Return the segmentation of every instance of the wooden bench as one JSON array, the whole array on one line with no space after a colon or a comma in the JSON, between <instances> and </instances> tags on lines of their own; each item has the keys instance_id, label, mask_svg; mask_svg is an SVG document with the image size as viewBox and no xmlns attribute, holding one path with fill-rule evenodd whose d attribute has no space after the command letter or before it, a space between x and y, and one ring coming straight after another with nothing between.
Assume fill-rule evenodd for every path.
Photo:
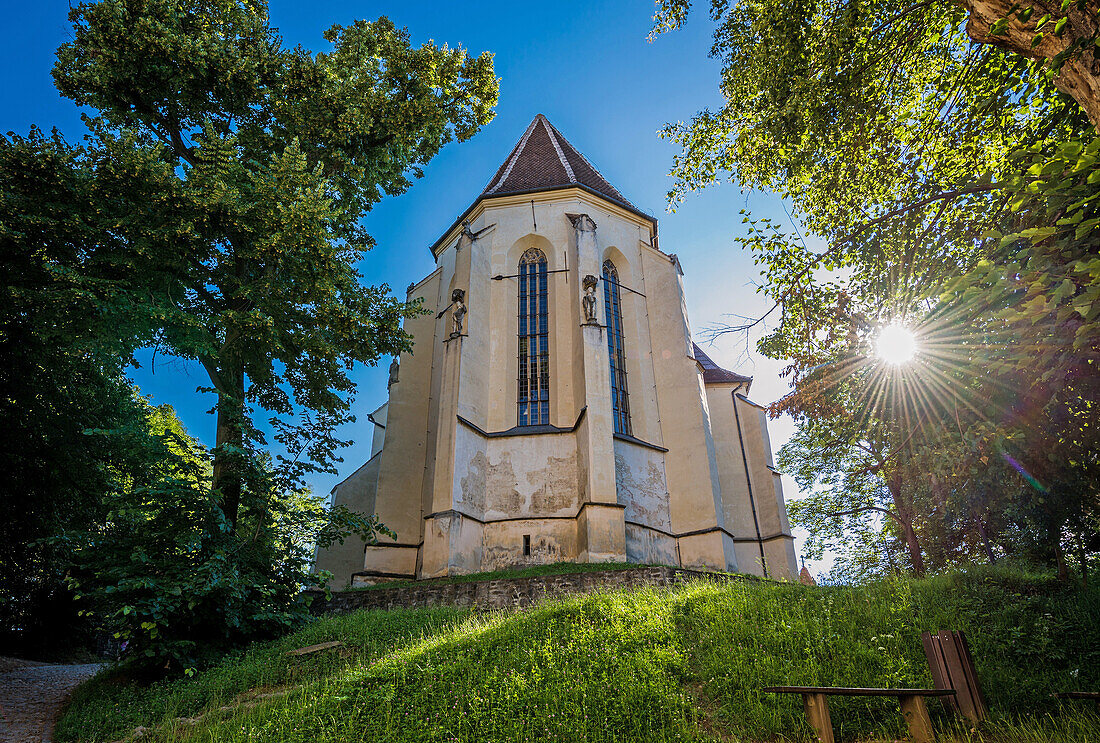
<instances>
[{"instance_id":1,"label":"wooden bench","mask_svg":"<svg viewBox=\"0 0 1100 743\"><path fill-rule=\"evenodd\" d=\"M922 642L933 680L935 689L951 689L957 692L956 696L946 700L949 706L975 724L980 722L988 717L988 710L981 689L965 635L958 631L922 632Z\"/></svg>"},{"instance_id":2,"label":"wooden bench","mask_svg":"<svg viewBox=\"0 0 1100 743\"><path fill-rule=\"evenodd\" d=\"M1072 691L1068 692L1055 692L1052 696L1056 698L1063 699L1090 700L1095 702L1098 706L1098 711L1100 711L1100 692L1078 691Z\"/></svg>"},{"instance_id":3,"label":"wooden bench","mask_svg":"<svg viewBox=\"0 0 1100 743\"><path fill-rule=\"evenodd\" d=\"M827 701L827 696L892 696L898 699L903 714L907 722L911 738L914 743L934 743L934 732L923 697L950 697L957 693L952 689L892 689L794 686L765 687L764 691L774 693L796 693L802 695L807 717L814 728L821 743L834 743L833 731Z\"/></svg>"}]
</instances>

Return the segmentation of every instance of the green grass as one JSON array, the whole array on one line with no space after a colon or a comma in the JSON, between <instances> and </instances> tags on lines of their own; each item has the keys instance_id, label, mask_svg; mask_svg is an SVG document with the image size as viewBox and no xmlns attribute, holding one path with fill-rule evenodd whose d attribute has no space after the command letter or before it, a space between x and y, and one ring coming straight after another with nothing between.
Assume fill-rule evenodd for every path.
<instances>
[{"instance_id":1,"label":"green grass","mask_svg":"<svg viewBox=\"0 0 1100 743\"><path fill-rule=\"evenodd\" d=\"M528 741L613 741L812 740L798 698L760 693L765 685L927 686L931 683L918 636L922 629L965 629L994 718L977 733L968 732L931 703L940 737L961 743L1090 742L1100 739L1100 719L1091 704L1060 704L1048 697L1052 690L1100 689L1100 590L1070 590L1041 577L986 570L921 581L890 581L856 589L740 581L722 585L696 583L678 589L611 592L546 604L526 612L480 616L448 609L361 613L321 619L294 635L257 647L195 677L141 687L103 675L79 690L57 729L59 741L108 741L121 739L137 726L153 728L143 741ZM889 700L837 698L830 706L840 740L896 739L905 735L901 716ZM224 712L217 709L251 689L290 689L290 693ZM285 650L334 639L344 641L344 650L288 659ZM204 713L193 725L173 721Z\"/></svg>"},{"instance_id":2,"label":"green grass","mask_svg":"<svg viewBox=\"0 0 1100 743\"><path fill-rule=\"evenodd\" d=\"M630 563L574 563L562 562L515 569L510 569L423 580L407 580L383 582L368 586L362 586L348 589L354 591L365 591L405 586L426 586L475 582L499 579L522 578L588 572L598 572L610 570L622 570L649 567L649 565Z\"/></svg>"}]
</instances>

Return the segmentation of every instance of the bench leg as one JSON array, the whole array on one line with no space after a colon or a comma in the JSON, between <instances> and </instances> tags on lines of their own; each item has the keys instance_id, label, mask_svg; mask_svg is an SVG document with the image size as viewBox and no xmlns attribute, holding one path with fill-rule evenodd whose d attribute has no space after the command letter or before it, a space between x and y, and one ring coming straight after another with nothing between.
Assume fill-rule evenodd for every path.
<instances>
[{"instance_id":1,"label":"bench leg","mask_svg":"<svg viewBox=\"0 0 1100 743\"><path fill-rule=\"evenodd\" d=\"M834 743L833 731L827 701L826 694L808 693L803 693L804 706L807 717L817 734L818 740L822 743Z\"/></svg>"},{"instance_id":2,"label":"bench leg","mask_svg":"<svg viewBox=\"0 0 1100 743\"><path fill-rule=\"evenodd\" d=\"M915 743L935 743L935 738L931 721L923 698L919 696L898 696L902 712L907 722L911 740Z\"/></svg>"}]
</instances>

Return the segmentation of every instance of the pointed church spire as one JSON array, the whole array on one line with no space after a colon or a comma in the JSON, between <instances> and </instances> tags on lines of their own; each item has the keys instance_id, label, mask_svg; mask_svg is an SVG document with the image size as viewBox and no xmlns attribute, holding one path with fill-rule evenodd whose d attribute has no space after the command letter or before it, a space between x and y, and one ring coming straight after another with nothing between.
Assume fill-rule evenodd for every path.
<instances>
[{"instance_id":1,"label":"pointed church spire","mask_svg":"<svg viewBox=\"0 0 1100 743\"><path fill-rule=\"evenodd\" d=\"M611 200L635 209L633 205L596 170L591 164L542 114L537 114L511 153L495 174L482 194L485 197L575 186L585 187Z\"/></svg>"}]
</instances>

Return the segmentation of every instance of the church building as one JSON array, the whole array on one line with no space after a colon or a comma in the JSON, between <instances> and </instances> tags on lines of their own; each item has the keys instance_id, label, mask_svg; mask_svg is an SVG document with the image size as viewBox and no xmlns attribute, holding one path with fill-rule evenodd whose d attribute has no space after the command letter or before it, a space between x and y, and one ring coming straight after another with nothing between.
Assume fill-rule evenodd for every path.
<instances>
[{"instance_id":1,"label":"church building","mask_svg":"<svg viewBox=\"0 0 1100 743\"><path fill-rule=\"evenodd\" d=\"M420 579L566 561L661 564L793 578L798 570L778 472L774 469L764 408L747 398L752 379L719 367L692 341L679 260L658 244L657 220L636 208L540 113L478 197L431 248L437 268L408 290L430 313L405 321L415 347L391 365L387 402L368 417L376 426L370 459L333 489L333 502L362 513L374 513L396 536L368 546L355 537L317 553L317 568L333 572L333 588L400 579Z\"/></svg>"}]
</instances>

